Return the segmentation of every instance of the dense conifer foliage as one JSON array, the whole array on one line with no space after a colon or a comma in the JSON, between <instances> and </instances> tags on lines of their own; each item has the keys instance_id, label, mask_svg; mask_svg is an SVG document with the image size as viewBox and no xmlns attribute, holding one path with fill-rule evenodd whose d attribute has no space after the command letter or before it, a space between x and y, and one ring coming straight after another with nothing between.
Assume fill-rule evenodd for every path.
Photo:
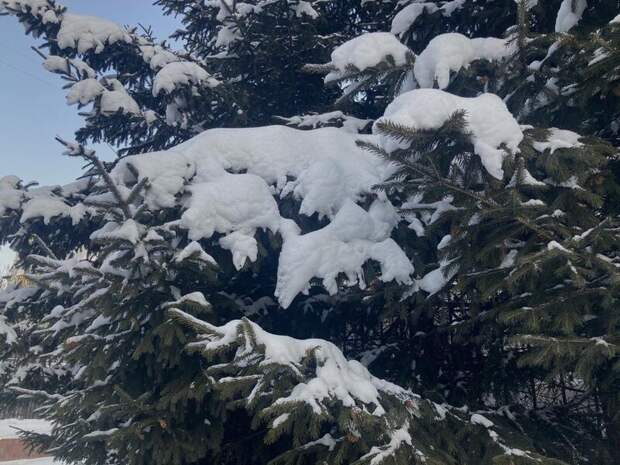
<instances>
[{"instance_id":1,"label":"dense conifer foliage","mask_svg":"<svg viewBox=\"0 0 620 465\"><path fill-rule=\"evenodd\" d=\"M499 465L614 464L620 460L620 274L618 122L620 3L612 0L293 1L157 0L163 14L176 15L182 27L170 38L158 39L148 27L124 27L101 18L75 14L53 0L0 0L3 13L20 21L34 38L44 68L64 80L69 105L77 105L85 121L72 141L58 138L65 155L85 161L84 176L63 186L25 185L17 176L0 177L0 242L9 242L19 258L0 292L0 402L38 401L37 414L53 422L51 434L25 434L32 445L72 464L369 464ZM102 140L118 148L118 159L103 163L88 145Z\"/></svg>"}]
</instances>

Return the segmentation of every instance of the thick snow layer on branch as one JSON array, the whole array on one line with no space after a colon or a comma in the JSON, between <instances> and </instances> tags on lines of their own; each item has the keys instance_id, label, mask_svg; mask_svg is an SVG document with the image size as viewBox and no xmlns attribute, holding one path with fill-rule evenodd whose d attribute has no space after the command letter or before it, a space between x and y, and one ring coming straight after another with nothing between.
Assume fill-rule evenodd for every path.
<instances>
[{"instance_id":1,"label":"thick snow layer on branch","mask_svg":"<svg viewBox=\"0 0 620 465\"><path fill-rule=\"evenodd\" d=\"M405 93L396 98L386 109L383 117L378 120L376 124L382 121L390 121L417 129L427 129L440 128L457 110L465 111L465 118L470 132L475 151L479 155L483 165L490 175L501 180L503 176L502 162L506 156L519 151L518 147L523 139L523 134L519 125L500 98L492 94L483 94L474 98L462 98L437 89L417 89ZM384 136L383 144L387 151L391 151L399 146L396 142ZM501 148L504 144L507 150Z\"/></svg>"},{"instance_id":2,"label":"thick snow layer on branch","mask_svg":"<svg viewBox=\"0 0 620 465\"><path fill-rule=\"evenodd\" d=\"M332 52L330 64L336 69L325 76L325 82L328 82L339 79L350 73L350 69L353 68L357 71L363 71L369 68L375 67L381 63L386 61L388 56L392 58L395 66L403 66L413 59L413 54L410 49L401 43L393 34L382 32L374 32L372 33L367 33L343 43Z\"/></svg>"},{"instance_id":3,"label":"thick snow layer on branch","mask_svg":"<svg viewBox=\"0 0 620 465\"><path fill-rule=\"evenodd\" d=\"M572 131L555 128L550 128L550 134L547 140L543 142L534 142L533 147L539 152L543 152L549 149L552 154L558 149L567 148L572 148L581 147L583 144L579 141L581 137L580 135Z\"/></svg>"},{"instance_id":4,"label":"thick snow layer on branch","mask_svg":"<svg viewBox=\"0 0 620 465\"><path fill-rule=\"evenodd\" d=\"M555 31L561 33L567 32L575 26L581 19L584 12L587 7L587 0L563 0L556 18Z\"/></svg>"},{"instance_id":5,"label":"thick snow layer on branch","mask_svg":"<svg viewBox=\"0 0 620 465\"><path fill-rule=\"evenodd\" d=\"M203 85L212 88L220 84L218 80L210 76L208 72L195 63L186 61L182 62L177 62L167 63L156 75L153 84L153 95L156 96L161 92L170 93L177 88L191 84L199 86Z\"/></svg>"},{"instance_id":6,"label":"thick snow layer on branch","mask_svg":"<svg viewBox=\"0 0 620 465\"><path fill-rule=\"evenodd\" d=\"M382 159L356 146L356 139L370 136L357 136L340 129L330 128L302 131L282 126L271 126L258 128L209 130L170 150L124 158L111 174L118 183L135 182L130 165L140 178L149 178L149 188L145 194L145 202L153 209L173 207L180 204L183 209L178 225L187 230L190 240L208 239L216 233L221 234L218 245L232 252L234 265L239 269L248 260L257 259L258 248L254 235L259 228L282 234L284 241L278 276L277 292L282 305L288 306L296 295L307 288L309 279L320 277L330 292L335 292L335 279L341 272L348 277L351 285L358 283L363 286L361 266L370 259L380 263L384 280L407 282L413 270L403 251L388 237L398 218L388 201L376 201L367 212L354 203L373 192L373 186L385 179L391 169ZM299 214L310 216L314 214L332 219L332 223L321 230L306 234L292 221L281 216L274 196L284 197L291 196L300 201Z\"/></svg>"},{"instance_id":7,"label":"thick snow layer on branch","mask_svg":"<svg viewBox=\"0 0 620 465\"><path fill-rule=\"evenodd\" d=\"M74 48L81 54L93 49L96 54L102 52L106 44L113 44L120 41L129 43L131 39L128 33L119 25L111 21L97 17L65 13L62 18L61 26L57 36L58 45L61 49Z\"/></svg>"},{"instance_id":8,"label":"thick snow layer on branch","mask_svg":"<svg viewBox=\"0 0 620 465\"><path fill-rule=\"evenodd\" d=\"M424 13L431 14L439 10L439 6L437 4L428 2L420 3L416 2L406 6L396 14L392 21L391 28L391 34L398 35L405 33L414 24L418 17Z\"/></svg>"},{"instance_id":9,"label":"thick snow layer on branch","mask_svg":"<svg viewBox=\"0 0 620 465\"><path fill-rule=\"evenodd\" d=\"M50 23L54 24L58 22L58 18L51 6L48 0L2 0L0 3L0 13L3 7L15 11L19 11L25 13L29 12L33 15L41 18L44 25Z\"/></svg>"},{"instance_id":10,"label":"thick snow layer on branch","mask_svg":"<svg viewBox=\"0 0 620 465\"><path fill-rule=\"evenodd\" d=\"M112 87L112 91L104 90L102 94L101 93L100 112L104 115L110 115L119 112L126 114L140 115L141 113L139 106L135 100L128 94L121 82L115 79L113 79L108 81Z\"/></svg>"},{"instance_id":11,"label":"thick snow layer on branch","mask_svg":"<svg viewBox=\"0 0 620 465\"><path fill-rule=\"evenodd\" d=\"M158 70L170 63L180 61L180 58L172 52L167 50L159 45L144 44L139 46L144 61L149 64L152 70Z\"/></svg>"},{"instance_id":12,"label":"thick snow layer on branch","mask_svg":"<svg viewBox=\"0 0 620 465\"><path fill-rule=\"evenodd\" d=\"M95 79L90 78L79 81L72 85L66 97L66 101L70 105L78 103L85 105L93 101L107 90Z\"/></svg>"},{"instance_id":13,"label":"thick snow layer on branch","mask_svg":"<svg viewBox=\"0 0 620 465\"><path fill-rule=\"evenodd\" d=\"M330 224L319 230L304 235L284 234L285 240L280 257L276 295L283 306L287 307L298 293L307 291L309 281L314 277L322 278L324 286L330 294L335 294L338 289L336 279L340 273L344 273L351 284L364 285L363 266L366 261L374 260L380 263L382 274L381 279L385 281L395 280L402 283L411 283L410 275L414 272L413 267L398 245L389 237L389 233L395 224L383 223L351 201L347 201Z\"/></svg>"},{"instance_id":14,"label":"thick snow layer on branch","mask_svg":"<svg viewBox=\"0 0 620 465\"><path fill-rule=\"evenodd\" d=\"M2 216L9 210L16 210L20 207L24 192L18 188L21 180L15 176L5 176L0 179L0 216Z\"/></svg>"},{"instance_id":15,"label":"thick snow layer on branch","mask_svg":"<svg viewBox=\"0 0 620 465\"><path fill-rule=\"evenodd\" d=\"M432 88L436 83L441 90L447 88L450 82L450 72L457 72L463 68L467 68L474 60L499 60L512 54L514 47L509 45L506 40L497 38L481 38L471 39L459 33L445 33L437 36L431 40L423 52L416 58L414 66L414 75L420 87L427 88Z\"/></svg>"},{"instance_id":16,"label":"thick snow layer on branch","mask_svg":"<svg viewBox=\"0 0 620 465\"><path fill-rule=\"evenodd\" d=\"M314 376L310 375L292 389L288 396L277 399L275 405L291 402L303 402L308 404L317 415L327 410L326 403L334 400L339 401L346 407L365 406L374 406L373 414L380 416L386 412L381 403L381 395L385 394L413 400L413 394L396 385L372 376L365 367L355 360L347 360L338 347L327 341L319 339L298 339L268 333L255 323L245 320L234 320L223 326L217 327L204 322L199 323L212 333L205 336L205 340L191 345L195 348L199 347L207 351L218 349L240 341L239 335L244 333L248 324L255 338L255 343L247 344L252 339L247 337L240 338L246 345L239 348L236 354L241 355L260 347L264 353L259 366L268 366L273 364L286 365L300 374L301 362L308 356L314 356L316 361Z\"/></svg>"}]
</instances>

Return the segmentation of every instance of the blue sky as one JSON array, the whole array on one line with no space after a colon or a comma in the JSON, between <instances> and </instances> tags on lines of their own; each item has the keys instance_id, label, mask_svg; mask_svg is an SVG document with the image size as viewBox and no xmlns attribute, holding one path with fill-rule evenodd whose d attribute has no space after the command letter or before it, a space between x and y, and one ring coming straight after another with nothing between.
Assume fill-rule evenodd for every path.
<instances>
[{"instance_id":1,"label":"blue sky","mask_svg":"<svg viewBox=\"0 0 620 465\"><path fill-rule=\"evenodd\" d=\"M0 42L2 46L0 53L0 177L9 174L14 174L27 181L35 180L43 184L53 184L69 182L80 174L81 161L62 156L61 146L53 140L55 135L71 140L74 131L80 126L81 119L77 114L77 109L66 105L62 86L64 82L59 77L44 70L39 57L29 47L38 41L25 35L23 28L14 17L0 16ZM60 0L73 12L104 17L125 25L150 24L158 37L164 38L179 26L174 17L165 17L159 7L153 6L151 0ZM100 145L97 149L100 155L108 157L113 156L109 148Z\"/></svg>"}]
</instances>

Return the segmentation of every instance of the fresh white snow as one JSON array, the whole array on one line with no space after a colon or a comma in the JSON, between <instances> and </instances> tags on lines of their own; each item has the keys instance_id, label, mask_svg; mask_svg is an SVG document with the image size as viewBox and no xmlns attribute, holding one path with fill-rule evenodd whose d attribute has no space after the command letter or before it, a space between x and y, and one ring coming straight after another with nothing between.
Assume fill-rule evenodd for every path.
<instances>
[{"instance_id":1,"label":"fresh white snow","mask_svg":"<svg viewBox=\"0 0 620 465\"><path fill-rule=\"evenodd\" d=\"M519 145L523 139L523 134L519 125L507 108L504 102L496 95L486 93L474 98L462 98L437 89L417 89L398 96L386 109L384 115L374 125L382 121L390 121L414 128L421 129L439 128L445 122L458 110L464 110L468 129L471 133L475 152L479 155L483 165L490 175L501 180L503 176L502 165L504 158L519 151ZM398 142L383 136L383 147L390 152L399 146Z\"/></svg>"},{"instance_id":2,"label":"fresh white snow","mask_svg":"<svg viewBox=\"0 0 620 465\"><path fill-rule=\"evenodd\" d=\"M80 54L94 49L94 53L101 53L107 44L113 44L120 41L125 42L132 41L129 35L122 27L111 21L98 17L81 15L70 13L65 13L62 17L61 26L57 36L58 45L61 49L70 48L75 48Z\"/></svg>"},{"instance_id":3,"label":"fresh white snow","mask_svg":"<svg viewBox=\"0 0 620 465\"><path fill-rule=\"evenodd\" d=\"M447 88L450 82L450 73L466 68L475 60L484 60L493 61L502 59L512 54L515 49L506 40L492 37L471 39L459 33L446 33L434 37L420 55L416 57L414 68L415 78L421 88L432 88L436 84L441 89Z\"/></svg>"},{"instance_id":4,"label":"fresh white snow","mask_svg":"<svg viewBox=\"0 0 620 465\"><path fill-rule=\"evenodd\" d=\"M563 0L556 18L555 31L561 33L567 32L575 26L581 19L584 12L587 7L587 0Z\"/></svg>"},{"instance_id":5,"label":"fresh white snow","mask_svg":"<svg viewBox=\"0 0 620 465\"><path fill-rule=\"evenodd\" d=\"M369 68L375 67L381 63L386 61L387 56L391 56L396 66L404 66L413 59L413 53L409 48L404 45L392 34L384 32L373 32L364 34L348 41L339 46L332 52L330 64L334 69L325 78L325 82L329 82L335 80L340 79L350 73L352 67L357 71L363 71Z\"/></svg>"},{"instance_id":6,"label":"fresh white snow","mask_svg":"<svg viewBox=\"0 0 620 465\"><path fill-rule=\"evenodd\" d=\"M180 87L192 84L199 86L215 87L221 83L219 81L210 76L208 72L195 63L184 61L174 61L163 66L156 75L153 82L153 95L158 96L160 92L169 93Z\"/></svg>"}]
</instances>

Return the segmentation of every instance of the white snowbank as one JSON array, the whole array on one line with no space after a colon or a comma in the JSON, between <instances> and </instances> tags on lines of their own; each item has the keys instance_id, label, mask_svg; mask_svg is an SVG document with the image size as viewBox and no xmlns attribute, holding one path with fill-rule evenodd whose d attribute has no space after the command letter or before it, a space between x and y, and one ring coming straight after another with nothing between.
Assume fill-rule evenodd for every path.
<instances>
[{"instance_id":1,"label":"white snowbank","mask_svg":"<svg viewBox=\"0 0 620 465\"><path fill-rule=\"evenodd\" d=\"M502 164L505 157L519 151L518 147L523 138L522 130L502 100L494 94L483 94L474 98L462 98L437 89L417 89L405 93L396 98L386 109L383 117L378 120L374 126L383 121L390 121L418 129L429 129L438 128L458 110L466 111L465 117L472 139L475 151L480 157L482 164L490 175L501 180L503 176ZM384 136L382 142L386 150L391 151L398 147L398 143ZM505 144L506 150L500 147Z\"/></svg>"},{"instance_id":2,"label":"white snowbank","mask_svg":"<svg viewBox=\"0 0 620 465\"><path fill-rule=\"evenodd\" d=\"M356 140L367 136L356 136L342 129L330 128L302 131L282 126L271 126L259 128L209 130L170 150L124 158L111 174L119 183L130 183L134 181L129 165L133 167L140 178L148 177L150 186L145 195L146 204L155 209L172 207L178 204L180 195L183 211L178 225L187 230L190 240L208 239L216 233L223 235L219 240L220 246L232 252L234 265L239 269L248 260L256 260L258 251L254 235L259 228L282 234L284 241L279 264L277 291L281 304L287 307L298 293L304 291L313 277L320 278L330 292L335 292L335 279L341 272L349 278L349 284L364 286L361 266L370 259L380 263L384 279L407 283L413 270L404 252L388 237L398 219L393 207L386 201L376 201L368 212L354 204L373 192L373 186L385 179L391 169L382 159L356 146ZM299 213L308 216L315 214L334 220L321 230L304 234L294 222L281 216L274 196L284 197L291 196L300 201Z\"/></svg>"},{"instance_id":3,"label":"white snowbank","mask_svg":"<svg viewBox=\"0 0 620 465\"><path fill-rule=\"evenodd\" d=\"M113 44L120 41L129 43L131 39L128 33L120 26L114 22L97 17L80 15L69 13L65 13L62 17L61 26L57 36L58 45L61 49L72 48L76 48L79 53L84 53L92 49L97 53L102 52L106 44Z\"/></svg>"},{"instance_id":4,"label":"white snowbank","mask_svg":"<svg viewBox=\"0 0 620 465\"><path fill-rule=\"evenodd\" d=\"M374 32L372 33L367 33L343 43L332 52L330 64L336 69L325 76L325 82L328 82L339 79L350 73L350 69L353 68L357 71L363 71L369 68L375 67L381 63L386 61L388 56L392 58L396 66L403 66L413 59L413 54L411 50L400 42L393 34L382 32Z\"/></svg>"},{"instance_id":5,"label":"white snowbank","mask_svg":"<svg viewBox=\"0 0 620 465\"><path fill-rule=\"evenodd\" d=\"M177 61L166 64L156 75L153 82L153 95L157 96L160 92L169 93L180 87L189 85L190 83L198 86L203 85L210 87L215 87L221 83L209 75L209 73L195 63L184 61Z\"/></svg>"},{"instance_id":6,"label":"white snowbank","mask_svg":"<svg viewBox=\"0 0 620 465\"><path fill-rule=\"evenodd\" d=\"M15 419L0 419L0 439L15 438L19 437L18 430L16 428L27 431L43 434L48 434L51 432L52 426L50 422L46 420L34 419Z\"/></svg>"},{"instance_id":7,"label":"white snowbank","mask_svg":"<svg viewBox=\"0 0 620 465\"><path fill-rule=\"evenodd\" d=\"M416 57L414 68L414 75L420 87L427 88L432 88L436 82L440 89L446 89L450 82L450 72L457 72L463 68L467 68L474 60L484 60L493 61L502 59L512 54L515 49L506 40L492 37L471 39L459 33L445 33L437 36L430 41L422 53Z\"/></svg>"}]
</instances>

